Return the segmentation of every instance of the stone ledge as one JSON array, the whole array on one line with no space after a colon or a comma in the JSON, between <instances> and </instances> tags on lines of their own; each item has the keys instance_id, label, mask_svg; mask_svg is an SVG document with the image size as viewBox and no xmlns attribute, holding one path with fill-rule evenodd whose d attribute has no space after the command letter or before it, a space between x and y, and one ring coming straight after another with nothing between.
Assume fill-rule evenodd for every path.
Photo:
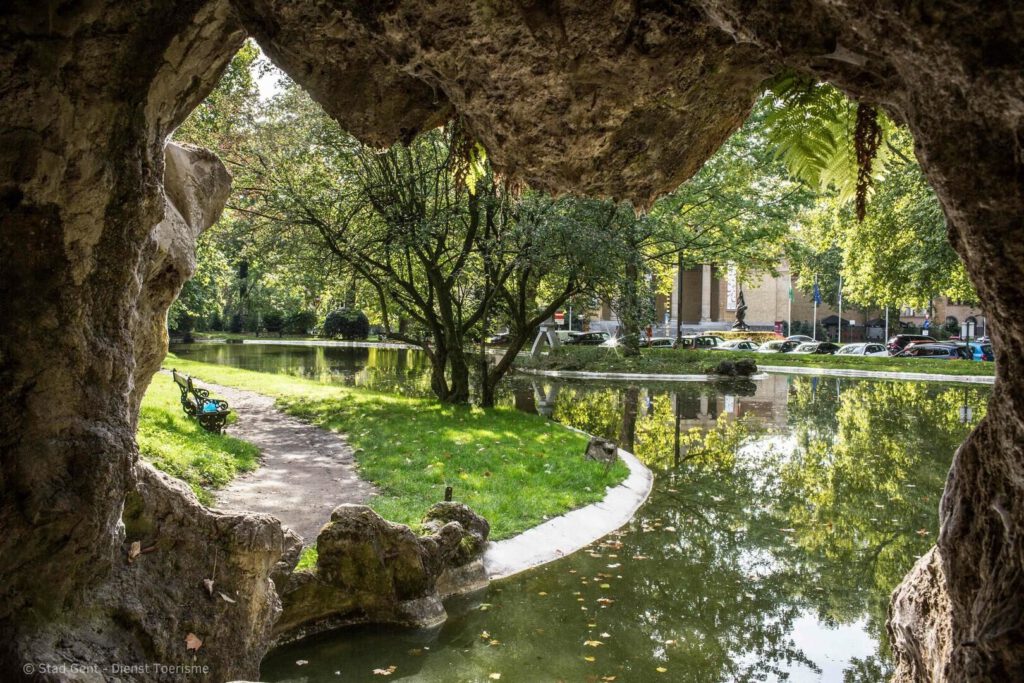
<instances>
[{"instance_id":1,"label":"stone ledge","mask_svg":"<svg viewBox=\"0 0 1024 683\"><path fill-rule=\"evenodd\" d=\"M889 379L911 381L953 382L979 384L994 384L996 376L974 375L951 375L928 373L918 373L830 368L821 368L786 366L771 366L765 365L759 367L767 373L813 375L818 376L831 376L872 379Z\"/></svg>"},{"instance_id":2,"label":"stone ledge","mask_svg":"<svg viewBox=\"0 0 1024 683\"><path fill-rule=\"evenodd\" d=\"M517 372L531 375L570 379L640 380L649 381L694 382L707 382L725 379L738 379L734 377L710 374L671 374L649 373L616 373L566 370L549 370L526 368L517 368ZM763 373L759 373L746 377L739 378L754 380L765 379L767 375Z\"/></svg>"}]
</instances>

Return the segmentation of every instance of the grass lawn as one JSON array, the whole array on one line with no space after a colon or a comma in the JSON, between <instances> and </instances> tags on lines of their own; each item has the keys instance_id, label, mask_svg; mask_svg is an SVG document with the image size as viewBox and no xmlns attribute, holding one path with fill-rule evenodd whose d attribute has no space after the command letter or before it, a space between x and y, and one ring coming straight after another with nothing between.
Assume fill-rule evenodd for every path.
<instances>
[{"instance_id":1,"label":"grass lawn","mask_svg":"<svg viewBox=\"0 0 1024 683\"><path fill-rule=\"evenodd\" d=\"M361 476L377 485L381 493L368 504L386 519L417 527L428 506L442 499L446 484L454 487L454 499L467 504L490 521L492 540L505 539L561 513L603 499L605 488L620 483L629 472L621 461L607 472L603 464L582 460L588 439L543 418L507 408L487 409L445 406L433 400L413 398L329 384L277 374L263 373L190 361L170 355L165 363L204 381L247 389L276 397L279 409L322 427L342 433L355 450Z\"/></svg>"},{"instance_id":2,"label":"grass lawn","mask_svg":"<svg viewBox=\"0 0 1024 683\"><path fill-rule=\"evenodd\" d=\"M214 501L210 490L222 487L238 474L255 469L258 464L259 450L251 444L229 436L209 433L202 429L196 421L187 417L181 407L179 390L168 375L156 374L142 401L137 438L141 456L158 468L187 482L203 503L209 505Z\"/></svg>"},{"instance_id":3,"label":"grass lawn","mask_svg":"<svg viewBox=\"0 0 1024 683\"><path fill-rule=\"evenodd\" d=\"M751 358L760 366L791 366L958 375L995 375L995 364L991 362L963 361L951 361L911 358L842 356L802 354L763 354L752 352L731 352L696 350L644 349L639 357L626 358L618 349L597 347L561 347L537 358L522 358L516 362L520 367L556 370L578 370L600 372L625 372L679 374L699 374L707 371L723 359Z\"/></svg>"}]
</instances>

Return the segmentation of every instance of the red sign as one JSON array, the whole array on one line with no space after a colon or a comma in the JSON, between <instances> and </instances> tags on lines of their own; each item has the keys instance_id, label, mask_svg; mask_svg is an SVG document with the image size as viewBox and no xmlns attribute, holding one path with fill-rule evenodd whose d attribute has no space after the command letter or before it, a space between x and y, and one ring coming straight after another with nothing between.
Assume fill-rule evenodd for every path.
<instances>
[{"instance_id":1,"label":"red sign","mask_svg":"<svg viewBox=\"0 0 1024 683\"><path fill-rule=\"evenodd\" d=\"M558 311L554 313L554 321L557 323L564 323L565 315L563 311Z\"/></svg>"}]
</instances>

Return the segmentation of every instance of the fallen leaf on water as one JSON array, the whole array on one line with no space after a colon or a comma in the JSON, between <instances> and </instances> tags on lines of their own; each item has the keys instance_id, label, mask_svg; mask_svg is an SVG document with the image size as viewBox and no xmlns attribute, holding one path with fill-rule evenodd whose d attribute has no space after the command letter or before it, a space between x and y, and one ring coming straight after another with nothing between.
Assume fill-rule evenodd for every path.
<instances>
[{"instance_id":1,"label":"fallen leaf on water","mask_svg":"<svg viewBox=\"0 0 1024 683\"><path fill-rule=\"evenodd\" d=\"M537 594L540 596L546 596L549 594L546 592L542 591Z\"/></svg>"},{"instance_id":2,"label":"fallen leaf on water","mask_svg":"<svg viewBox=\"0 0 1024 683\"><path fill-rule=\"evenodd\" d=\"M923 536L928 534L929 533L927 529L923 528L922 528L915 532L919 535Z\"/></svg>"},{"instance_id":3,"label":"fallen leaf on water","mask_svg":"<svg viewBox=\"0 0 1024 683\"><path fill-rule=\"evenodd\" d=\"M481 603L479 606L480 611L487 611L492 605L489 603Z\"/></svg>"},{"instance_id":4,"label":"fallen leaf on water","mask_svg":"<svg viewBox=\"0 0 1024 683\"><path fill-rule=\"evenodd\" d=\"M295 662L297 666L303 666L309 664L308 660L300 659Z\"/></svg>"},{"instance_id":5,"label":"fallen leaf on water","mask_svg":"<svg viewBox=\"0 0 1024 683\"><path fill-rule=\"evenodd\" d=\"M130 546L128 554L128 562L131 563L141 554L141 541L133 541Z\"/></svg>"},{"instance_id":6,"label":"fallen leaf on water","mask_svg":"<svg viewBox=\"0 0 1024 683\"><path fill-rule=\"evenodd\" d=\"M214 582L212 579L204 579L202 583L210 596L212 597L213 594Z\"/></svg>"},{"instance_id":7,"label":"fallen leaf on water","mask_svg":"<svg viewBox=\"0 0 1024 683\"><path fill-rule=\"evenodd\" d=\"M602 583L601 585L600 583L600 588L605 589L606 589L610 588L610 584L606 583Z\"/></svg>"},{"instance_id":8,"label":"fallen leaf on water","mask_svg":"<svg viewBox=\"0 0 1024 683\"><path fill-rule=\"evenodd\" d=\"M501 677L501 673L495 672L489 674L489 678L493 680L499 680Z\"/></svg>"},{"instance_id":9,"label":"fallen leaf on water","mask_svg":"<svg viewBox=\"0 0 1024 683\"><path fill-rule=\"evenodd\" d=\"M373 672L374 675L388 676L393 674L398 667L395 665L391 665L386 669L374 669Z\"/></svg>"},{"instance_id":10,"label":"fallen leaf on water","mask_svg":"<svg viewBox=\"0 0 1024 683\"><path fill-rule=\"evenodd\" d=\"M227 602L233 604L237 601L233 599L228 596L222 592L218 593L222 599Z\"/></svg>"},{"instance_id":11,"label":"fallen leaf on water","mask_svg":"<svg viewBox=\"0 0 1024 683\"><path fill-rule=\"evenodd\" d=\"M585 640L583 645L596 648L604 644L603 642L596 640Z\"/></svg>"},{"instance_id":12,"label":"fallen leaf on water","mask_svg":"<svg viewBox=\"0 0 1024 683\"><path fill-rule=\"evenodd\" d=\"M190 632L186 636L185 640L186 646L186 650L198 650L203 646L203 641L194 634Z\"/></svg>"},{"instance_id":13,"label":"fallen leaf on water","mask_svg":"<svg viewBox=\"0 0 1024 683\"><path fill-rule=\"evenodd\" d=\"M489 640L491 636L487 630L481 632L480 637L482 639Z\"/></svg>"},{"instance_id":14,"label":"fallen leaf on water","mask_svg":"<svg viewBox=\"0 0 1024 683\"><path fill-rule=\"evenodd\" d=\"M500 644L500 641L496 639L493 639L489 641L489 645L494 646Z\"/></svg>"},{"instance_id":15,"label":"fallen leaf on water","mask_svg":"<svg viewBox=\"0 0 1024 683\"><path fill-rule=\"evenodd\" d=\"M588 662L592 662L596 661L596 658L592 656L586 656L585 655L584 660Z\"/></svg>"},{"instance_id":16,"label":"fallen leaf on water","mask_svg":"<svg viewBox=\"0 0 1024 683\"><path fill-rule=\"evenodd\" d=\"M421 648L413 648L408 651L409 656L418 656L422 655L423 651Z\"/></svg>"},{"instance_id":17,"label":"fallen leaf on water","mask_svg":"<svg viewBox=\"0 0 1024 683\"><path fill-rule=\"evenodd\" d=\"M615 681L617 676L611 675L608 676L605 676L601 677L601 680L607 682Z\"/></svg>"},{"instance_id":18,"label":"fallen leaf on water","mask_svg":"<svg viewBox=\"0 0 1024 683\"><path fill-rule=\"evenodd\" d=\"M619 563L614 563L606 565L608 568L613 569L620 567L622 565Z\"/></svg>"},{"instance_id":19,"label":"fallen leaf on water","mask_svg":"<svg viewBox=\"0 0 1024 683\"><path fill-rule=\"evenodd\" d=\"M605 632L604 632L599 635L603 638L610 638L611 636L609 633Z\"/></svg>"},{"instance_id":20,"label":"fallen leaf on water","mask_svg":"<svg viewBox=\"0 0 1024 683\"><path fill-rule=\"evenodd\" d=\"M668 671L667 670L665 667L658 667L657 666L656 671L660 673L664 673Z\"/></svg>"}]
</instances>

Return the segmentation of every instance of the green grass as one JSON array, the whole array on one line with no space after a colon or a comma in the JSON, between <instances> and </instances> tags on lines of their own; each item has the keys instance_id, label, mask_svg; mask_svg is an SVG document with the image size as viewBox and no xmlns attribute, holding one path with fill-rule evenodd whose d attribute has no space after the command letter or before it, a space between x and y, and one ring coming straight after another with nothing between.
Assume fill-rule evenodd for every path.
<instances>
[{"instance_id":1,"label":"green grass","mask_svg":"<svg viewBox=\"0 0 1024 683\"><path fill-rule=\"evenodd\" d=\"M578 370L600 372L695 374L706 372L721 360L730 359L751 358L760 366L786 366L828 368L957 375L995 375L995 364L991 362L951 361L911 358L842 356L802 354L763 354L751 352L734 352L660 349L642 350L640 357L625 357L618 349L597 347L561 347L537 358L521 358L517 363L520 367L555 370Z\"/></svg>"},{"instance_id":2,"label":"green grass","mask_svg":"<svg viewBox=\"0 0 1024 683\"><path fill-rule=\"evenodd\" d=\"M513 536L552 517L603 498L606 487L620 483L629 472L621 461L607 472L603 464L582 460L588 438L542 418L507 408L485 409L447 406L428 399L412 398L329 384L277 374L257 372L185 360L171 355L166 362L205 381L252 390L275 397L282 411L327 429L342 433L355 450L360 475L377 486L380 492L369 505L385 518L417 528L426 508L442 499L445 485L454 486L454 499L467 504L491 522L491 538L497 540Z\"/></svg>"},{"instance_id":3,"label":"green grass","mask_svg":"<svg viewBox=\"0 0 1024 683\"><path fill-rule=\"evenodd\" d=\"M153 379L142 401L137 436L141 456L158 468L187 482L202 502L209 505L213 502L212 490L222 487L240 473L256 469L260 451L253 445L230 436L210 433L202 429L196 421L187 417L181 408L179 391L170 376L158 373Z\"/></svg>"}]
</instances>

